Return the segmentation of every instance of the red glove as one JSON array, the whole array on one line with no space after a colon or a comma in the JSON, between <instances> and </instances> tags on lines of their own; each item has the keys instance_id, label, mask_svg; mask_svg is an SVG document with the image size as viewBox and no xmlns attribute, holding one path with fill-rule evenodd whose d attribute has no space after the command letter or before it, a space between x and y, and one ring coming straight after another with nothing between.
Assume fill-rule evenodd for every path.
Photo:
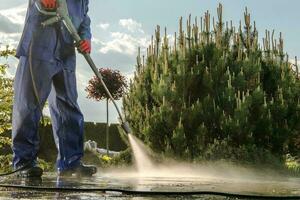
<instances>
[{"instance_id":1,"label":"red glove","mask_svg":"<svg viewBox=\"0 0 300 200\"><path fill-rule=\"evenodd\" d=\"M52 10L56 9L57 5L57 4L56 0L41 0L41 3L44 8L48 10Z\"/></svg>"},{"instance_id":2,"label":"red glove","mask_svg":"<svg viewBox=\"0 0 300 200\"><path fill-rule=\"evenodd\" d=\"M81 40L79 44L78 49L80 53L89 53L87 54L91 53L91 41L89 40Z\"/></svg>"}]
</instances>

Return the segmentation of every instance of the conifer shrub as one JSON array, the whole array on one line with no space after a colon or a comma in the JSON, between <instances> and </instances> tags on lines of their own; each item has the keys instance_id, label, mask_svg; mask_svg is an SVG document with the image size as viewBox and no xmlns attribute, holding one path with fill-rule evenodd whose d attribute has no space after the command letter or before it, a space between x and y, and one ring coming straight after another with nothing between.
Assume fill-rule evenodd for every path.
<instances>
[{"instance_id":1,"label":"conifer shrub","mask_svg":"<svg viewBox=\"0 0 300 200\"><path fill-rule=\"evenodd\" d=\"M208 11L200 19L196 17L193 23L190 15L184 31L183 19L180 17L179 32L174 35L174 44L170 44L166 29L163 37L158 26L147 50L147 55L143 57L138 53L135 76L131 82L129 91L123 100L124 114L132 127L134 134L148 144L154 151L183 158L195 159L201 157L210 159L215 157L228 159L232 156L241 160L245 159L264 163L264 156L282 158L287 153L296 154L299 150L298 140L300 127L300 82L298 78L298 67L290 64L288 55L284 51L284 42L281 32L276 40L275 32L266 31L262 43L259 43L259 37L255 22L251 23L250 16L246 8L244 15L244 23L239 22L239 27L234 27L232 21L224 23L222 15L222 5L220 4L217 10L218 15L216 20L212 19Z\"/></svg>"}]
</instances>

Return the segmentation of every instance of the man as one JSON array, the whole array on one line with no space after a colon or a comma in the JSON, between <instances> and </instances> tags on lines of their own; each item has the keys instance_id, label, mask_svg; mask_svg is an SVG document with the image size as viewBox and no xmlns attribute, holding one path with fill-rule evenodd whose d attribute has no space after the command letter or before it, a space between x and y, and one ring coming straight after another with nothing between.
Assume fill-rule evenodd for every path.
<instances>
[{"instance_id":1,"label":"man","mask_svg":"<svg viewBox=\"0 0 300 200\"><path fill-rule=\"evenodd\" d=\"M35 1L39 1L44 10L55 11L57 4L56 0L29 0L29 4L26 17L25 25L19 46L16 55L19 59L19 65L16 73L14 85L13 125L12 131L13 167L16 169L24 168L18 174L27 177L38 177L42 175L43 171L38 165L37 160L37 155L39 147L38 126L42 114L41 109L48 98L49 105L55 142L58 150L57 167L59 175L70 175L75 173L81 175L91 175L97 172L96 167L83 165L81 161L83 154L83 127L84 121L83 116L77 103L77 96L75 72L76 61L74 41L62 23L57 23L53 25L45 27L41 27L41 23L50 17L40 14L35 5ZM87 16L89 0L67 0L69 13L73 23L82 39L82 41L77 46L80 53L90 53L91 49L91 40L90 19L88 15Z\"/></svg>"}]
</instances>

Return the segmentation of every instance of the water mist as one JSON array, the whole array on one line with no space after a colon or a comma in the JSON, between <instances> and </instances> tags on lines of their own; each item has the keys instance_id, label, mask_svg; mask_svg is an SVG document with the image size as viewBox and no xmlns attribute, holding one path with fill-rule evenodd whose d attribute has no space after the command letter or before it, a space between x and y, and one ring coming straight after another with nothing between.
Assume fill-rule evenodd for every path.
<instances>
[{"instance_id":1,"label":"water mist","mask_svg":"<svg viewBox=\"0 0 300 200\"><path fill-rule=\"evenodd\" d=\"M148 154L147 155L146 147L141 141L131 134L128 135L129 140L133 153L134 158L134 162L136 166L138 173L141 174L150 170L154 168L153 162L151 160Z\"/></svg>"},{"instance_id":2,"label":"water mist","mask_svg":"<svg viewBox=\"0 0 300 200\"><path fill-rule=\"evenodd\" d=\"M120 168L110 169L103 173L104 178L117 180L118 182L128 186L128 185L136 190L150 190L159 191L163 190L172 191L198 191L200 190L226 192L245 194L267 194L271 195L278 194L286 194L295 195L299 191L300 185L300 179L286 176L270 169L261 169L239 165L222 161L198 163L179 162L167 157L162 161L158 163L151 160L150 151L138 138L129 133L128 137L132 149L135 167L133 168Z\"/></svg>"}]
</instances>

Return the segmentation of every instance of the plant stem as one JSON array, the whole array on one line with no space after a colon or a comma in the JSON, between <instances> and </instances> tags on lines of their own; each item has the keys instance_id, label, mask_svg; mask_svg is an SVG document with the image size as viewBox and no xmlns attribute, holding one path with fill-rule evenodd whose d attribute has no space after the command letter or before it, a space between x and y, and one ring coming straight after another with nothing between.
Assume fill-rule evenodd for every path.
<instances>
[{"instance_id":1,"label":"plant stem","mask_svg":"<svg viewBox=\"0 0 300 200\"><path fill-rule=\"evenodd\" d=\"M106 131L106 142L107 156L109 155L109 106L108 108L109 103L109 99L107 97L106 102L106 106L107 116Z\"/></svg>"}]
</instances>

